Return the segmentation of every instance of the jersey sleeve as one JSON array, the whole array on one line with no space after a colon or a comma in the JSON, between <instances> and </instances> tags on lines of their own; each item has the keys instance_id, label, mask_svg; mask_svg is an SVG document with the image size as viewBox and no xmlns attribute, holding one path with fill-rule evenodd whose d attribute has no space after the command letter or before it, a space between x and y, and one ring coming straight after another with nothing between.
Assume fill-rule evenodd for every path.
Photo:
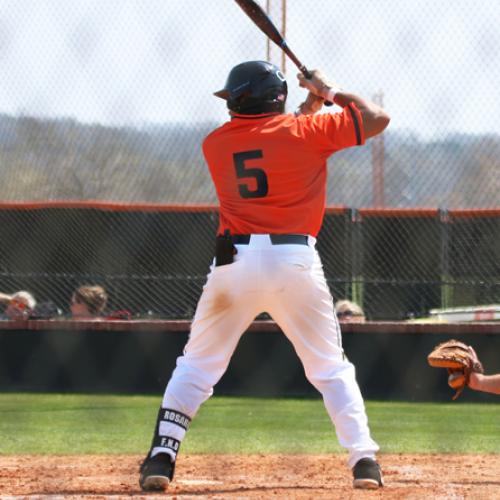
<instances>
[{"instance_id":1,"label":"jersey sleeve","mask_svg":"<svg viewBox=\"0 0 500 500\"><path fill-rule=\"evenodd\" d=\"M340 112L310 115L306 116L307 120L304 124L303 132L307 141L321 154L328 156L335 152L349 147L361 145L365 144L365 135L361 113L354 103L351 103Z\"/></svg>"}]
</instances>

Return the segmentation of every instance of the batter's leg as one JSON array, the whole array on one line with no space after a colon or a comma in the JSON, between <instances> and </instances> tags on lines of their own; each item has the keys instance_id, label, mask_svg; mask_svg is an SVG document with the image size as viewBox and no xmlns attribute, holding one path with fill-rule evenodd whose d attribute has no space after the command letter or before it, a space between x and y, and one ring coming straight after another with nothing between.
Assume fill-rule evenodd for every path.
<instances>
[{"instance_id":1,"label":"batter's leg","mask_svg":"<svg viewBox=\"0 0 500 500\"><path fill-rule=\"evenodd\" d=\"M343 352L340 328L334 312L333 301L325 279L318 256L311 268L299 268L292 266L282 266L282 271L290 275L284 277L285 288L268 301L273 305L269 312L293 344L295 349L303 364L307 378L322 394L325 406L334 424L340 444L349 451L348 463L351 468L362 458L373 458L379 447L371 437L363 399L356 379L354 366L348 361Z\"/></svg>"},{"instance_id":2,"label":"batter's leg","mask_svg":"<svg viewBox=\"0 0 500 500\"><path fill-rule=\"evenodd\" d=\"M219 380L226 370L234 351L241 336L258 313L255 303L251 296L253 292L248 292L243 284L247 273L245 266L232 265L215 269L210 275L197 307L189 338L184 350L184 354L178 358L175 368L165 390L161 408L186 416L189 420L193 418L201 404L212 395L213 387ZM178 448L187 430L187 425L180 425L175 421L159 418L151 452L152 457L158 453L167 453L175 460ZM170 442L164 438L170 438L174 447L166 445Z\"/></svg>"}]
</instances>

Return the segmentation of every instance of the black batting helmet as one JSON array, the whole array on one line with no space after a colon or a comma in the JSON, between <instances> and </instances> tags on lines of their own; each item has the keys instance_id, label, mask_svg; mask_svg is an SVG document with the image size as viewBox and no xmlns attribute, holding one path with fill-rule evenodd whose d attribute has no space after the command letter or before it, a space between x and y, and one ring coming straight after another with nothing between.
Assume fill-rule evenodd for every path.
<instances>
[{"instance_id":1,"label":"black batting helmet","mask_svg":"<svg viewBox=\"0 0 500 500\"><path fill-rule=\"evenodd\" d=\"M283 112L287 95L287 86L286 79L277 66L265 61L248 61L235 66L230 72L223 89L213 94L227 101L227 107L234 112L242 114L259 114L269 112Z\"/></svg>"}]
</instances>

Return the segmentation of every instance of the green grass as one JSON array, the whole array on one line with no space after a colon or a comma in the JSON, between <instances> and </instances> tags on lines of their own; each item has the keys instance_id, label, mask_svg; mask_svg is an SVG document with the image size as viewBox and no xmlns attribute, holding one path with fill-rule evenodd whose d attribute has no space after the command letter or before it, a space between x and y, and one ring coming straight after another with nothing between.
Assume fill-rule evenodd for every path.
<instances>
[{"instance_id":1,"label":"green grass","mask_svg":"<svg viewBox=\"0 0 500 500\"><path fill-rule=\"evenodd\" d=\"M160 397L131 396L29 394L0 394L0 454L32 453L36 454L145 453L149 446ZM203 405L183 444L183 453L335 453L342 451L321 400L317 399L266 399L215 397ZM442 404L393 402L366 402L373 437L381 444L381 451L387 453L500 453L500 404L463 403L459 402Z\"/></svg>"}]
</instances>

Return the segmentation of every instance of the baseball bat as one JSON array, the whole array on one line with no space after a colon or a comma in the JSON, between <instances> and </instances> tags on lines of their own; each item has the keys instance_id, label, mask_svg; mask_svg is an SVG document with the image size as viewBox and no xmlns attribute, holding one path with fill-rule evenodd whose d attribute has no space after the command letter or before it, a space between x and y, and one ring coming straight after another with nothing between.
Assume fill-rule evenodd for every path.
<instances>
[{"instance_id":1,"label":"baseball bat","mask_svg":"<svg viewBox=\"0 0 500 500\"><path fill-rule=\"evenodd\" d=\"M236 2L247 15L267 37L281 48L297 67L299 69L306 79L311 79L312 75L303 63L301 62L290 48L285 40L270 18L258 3L253 0L235 0ZM325 101L325 105L332 106L331 102Z\"/></svg>"}]
</instances>

